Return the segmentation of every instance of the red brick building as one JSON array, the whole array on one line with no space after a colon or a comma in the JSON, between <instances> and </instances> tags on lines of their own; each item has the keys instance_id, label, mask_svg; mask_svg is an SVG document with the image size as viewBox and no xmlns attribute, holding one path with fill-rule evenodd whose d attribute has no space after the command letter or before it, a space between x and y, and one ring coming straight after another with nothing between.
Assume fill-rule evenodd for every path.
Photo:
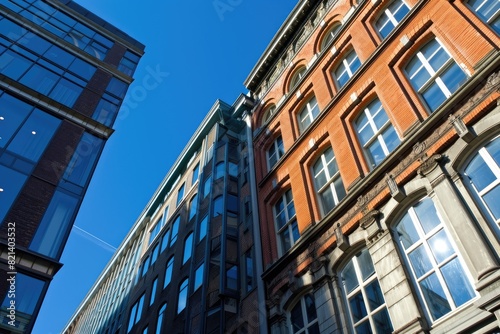
<instances>
[{"instance_id":1,"label":"red brick building","mask_svg":"<svg viewBox=\"0 0 500 334\"><path fill-rule=\"evenodd\" d=\"M497 333L500 323L500 227L500 129L499 86L500 4L496 1L418 1L414 0L326 1L300 1L280 29L244 83L260 105L253 112L253 140L260 221L269 328L271 333L473 333Z\"/></svg>"}]
</instances>

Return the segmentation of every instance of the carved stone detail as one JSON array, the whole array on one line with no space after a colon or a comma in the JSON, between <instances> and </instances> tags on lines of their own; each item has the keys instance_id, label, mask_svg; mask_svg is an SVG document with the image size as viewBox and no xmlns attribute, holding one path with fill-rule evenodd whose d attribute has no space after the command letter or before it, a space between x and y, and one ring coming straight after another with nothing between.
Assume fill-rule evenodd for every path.
<instances>
[{"instance_id":1,"label":"carved stone detail","mask_svg":"<svg viewBox=\"0 0 500 334\"><path fill-rule=\"evenodd\" d=\"M343 251L347 250L349 246L349 242L347 236L344 235L341 228L341 224L339 222L335 231L337 242L337 247Z\"/></svg>"},{"instance_id":2,"label":"carved stone detail","mask_svg":"<svg viewBox=\"0 0 500 334\"><path fill-rule=\"evenodd\" d=\"M455 130L460 137L461 138L468 143L469 143L475 138L475 134L472 133L468 128L462 119L453 115L449 115L449 121L453 126Z\"/></svg>"},{"instance_id":3,"label":"carved stone detail","mask_svg":"<svg viewBox=\"0 0 500 334\"><path fill-rule=\"evenodd\" d=\"M395 179L390 174L386 174L386 182L389 189L392 197L398 202L400 202L407 196L401 190L398 185Z\"/></svg>"},{"instance_id":4,"label":"carved stone detail","mask_svg":"<svg viewBox=\"0 0 500 334\"><path fill-rule=\"evenodd\" d=\"M434 170L439 164L442 161L443 157L441 154L436 154L426 159L422 159L421 162L422 162L420 167L417 172L418 172L418 174L422 176L426 176Z\"/></svg>"},{"instance_id":5,"label":"carved stone detail","mask_svg":"<svg viewBox=\"0 0 500 334\"><path fill-rule=\"evenodd\" d=\"M376 210L372 210L365 215L360 221L360 225L367 233L366 239L368 244L372 243L382 236L384 232L380 224L381 211Z\"/></svg>"}]
</instances>

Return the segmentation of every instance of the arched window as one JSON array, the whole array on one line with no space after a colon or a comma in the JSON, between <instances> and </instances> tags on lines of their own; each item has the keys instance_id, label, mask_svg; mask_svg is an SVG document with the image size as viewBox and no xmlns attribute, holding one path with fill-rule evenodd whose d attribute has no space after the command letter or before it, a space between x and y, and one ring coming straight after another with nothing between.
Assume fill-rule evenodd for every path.
<instances>
[{"instance_id":1,"label":"arched window","mask_svg":"<svg viewBox=\"0 0 500 334\"><path fill-rule=\"evenodd\" d=\"M269 121L276 111L276 107L274 104L265 109L263 119L263 123L265 123Z\"/></svg>"},{"instance_id":2,"label":"arched window","mask_svg":"<svg viewBox=\"0 0 500 334\"><path fill-rule=\"evenodd\" d=\"M163 320L164 316L167 306L166 302L165 304L162 305L158 313L157 321L156 334L161 334L162 332Z\"/></svg>"},{"instance_id":3,"label":"arched window","mask_svg":"<svg viewBox=\"0 0 500 334\"><path fill-rule=\"evenodd\" d=\"M372 168L378 165L389 153L395 149L400 142L400 140L385 111L378 99L376 99L367 106L360 114L354 122L357 134L363 148L365 154Z\"/></svg>"},{"instance_id":4,"label":"arched window","mask_svg":"<svg viewBox=\"0 0 500 334\"><path fill-rule=\"evenodd\" d=\"M298 84L303 77L306 71L306 67L304 66L300 66L293 75L290 81L289 90L290 91L294 89Z\"/></svg>"},{"instance_id":5,"label":"arched window","mask_svg":"<svg viewBox=\"0 0 500 334\"><path fill-rule=\"evenodd\" d=\"M375 23L375 27L381 36L383 38L387 37L390 33L408 13L410 9L406 3L402 0L393 1L384 9Z\"/></svg>"},{"instance_id":6,"label":"arched window","mask_svg":"<svg viewBox=\"0 0 500 334\"><path fill-rule=\"evenodd\" d=\"M429 108L431 112L435 111L438 107L458 89L467 79L467 77L460 67L446 50L437 38L434 38L421 48L405 67L405 72L412 85L417 92L423 99Z\"/></svg>"},{"instance_id":7,"label":"arched window","mask_svg":"<svg viewBox=\"0 0 500 334\"><path fill-rule=\"evenodd\" d=\"M385 302L373 264L371 257L367 249L364 249L353 257L341 271L341 276L343 287L344 297L347 303L351 323L355 333L392 333L393 330Z\"/></svg>"},{"instance_id":8,"label":"arched window","mask_svg":"<svg viewBox=\"0 0 500 334\"><path fill-rule=\"evenodd\" d=\"M318 334L320 333L318 321L317 316L317 312L314 298L312 294L306 294L296 303L289 313L289 320L290 332L296 334Z\"/></svg>"},{"instance_id":9,"label":"arched window","mask_svg":"<svg viewBox=\"0 0 500 334\"><path fill-rule=\"evenodd\" d=\"M319 108L315 96L313 96L306 104L298 114L298 117L300 133L303 133L309 126L319 114Z\"/></svg>"},{"instance_id":10,"label":"arched window","mask_svg":"<svg viewBox=\"0 0 500 334\"><path fill-rule=\"evenodd\" d=\"M468 179L474 196L482 208L495 224L497 229L500 227L500 136L493 140L481 148L479 150L466 167L464 173Z\"/></svg>"},{"instance_id":11,"label":"arched window","mask_svg":"<svg viewBox=\"0 0 500 334\"><path fill-rule=\"evenodd\" d=\"M323 215L332 210L346 195L345 189L343 184L333 151L331 147L330 147L323 152L323 153L312 167L312 171L317 194L322 206Z\"/></svg>"},{"instance_id":12,"label":"arched window","mask_svg":"<svg viewBox=\"0 0 500 334\"><path fill-rule=\"evenodd\" d=\"M468 275L464 269L462 262L435 207L433 201L429 198L425 198L411 207L410 207L395 227L397 238L405 257L406 262L411 269L411 273L416 289L419 293L424 307L431 321L437 320L475 297L475 293Z\"/></svg>"},{"instance_id":13,"label":"arched window","mask_svg":"<svg viewBox=\"0 0 500 334\"><path fill-rule=\"evenodd\" d=\"M322 51L331 44L334 39L337 35L341 27L341 23L337 21L331 26L325 35L321 44L321 51Z\"/></svg>"}]
</instances>

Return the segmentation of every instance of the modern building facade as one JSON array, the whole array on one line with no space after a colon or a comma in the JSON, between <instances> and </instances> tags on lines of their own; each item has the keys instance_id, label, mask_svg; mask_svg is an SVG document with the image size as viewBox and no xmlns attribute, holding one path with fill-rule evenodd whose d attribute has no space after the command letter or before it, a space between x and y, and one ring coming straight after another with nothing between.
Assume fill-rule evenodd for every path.
<instances>
[{"instance_id":1,"label":"modern building facade","mask_svg":"<svg viewBox=\"0 0 500 334\"><path fill-rule=\"evenodd\" d=\"M112 126L140 58L144 52L143 45L72 1L42 0L0 0L0 246L0 270L3 278L0 284L0 333L30 333L50 282L62 265L59 260L79 207L105 143L113 132ZM16 280L7 281L13 275Z\"/></svg>"},{"instance_id":2,"label":"modern building facade","mask_svg":"<svg viewBox=\"0 0 500 334\"><path fill-rule=\"evenodd\" d=\"M250 111L253 107L253 100L242 94L232 106L218 100L202 122L135 223L132 229L64 330L64 334L81 333L212 333L233 332L243 327L248 333L259 332L259 325L265 326L265 304L260 305L263 312L259 314L259 295L263 301L263 285L257 282L260 248L256 209L252 207L252 180L251 151L246 143L250 134Z\"/></svg>"},{"instance_id":3,"label":"modern building facade","mask_svg":"<svg viewBox=\"0 0 500 334\"><path fill-rule=\"evenodd\" d=\"M267 320L270 333L498 333L500 322L500 228L500 105L499 1L431 1L401 0L341 1L325 0L299 2L244 83L258 102L252 116L256 176L267 303Z\"/></svg>"}]
</instances>

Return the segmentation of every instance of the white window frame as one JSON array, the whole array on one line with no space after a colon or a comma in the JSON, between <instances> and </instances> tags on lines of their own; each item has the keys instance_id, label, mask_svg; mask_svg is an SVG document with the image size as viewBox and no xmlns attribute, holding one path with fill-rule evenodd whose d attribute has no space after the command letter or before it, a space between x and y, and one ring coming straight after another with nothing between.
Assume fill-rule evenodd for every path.
<instances>
[{"instance_id":1,"label":"white window frame","mask_svg":"<svg viewBox=\"0 0 500 334\"><path fill-rule=\"evenodd\" d=\"M307 69L305 66L300 66L297 70L293 75L290 81L289 91L291 91L298 86L298 84L305 74Z\"/></svg>"},{"instance_id":2,"label":"white window frame","mask_svg":"<svg viewBox=\"0 0 500 334\"><path fill-rule=\"evenodd\" d=\"M500 5L497 0L483 0L480 5L476 8L469 4L470 0L466 0L468 1L465 1L467 5L475 14L477 16L483 21L487 23L491 28L499 34L498 30L497 32L493 27L491 27L493 22L497 20L499 20L500 12ZM481 10L484 5L489 4L489 2L495 2L493 1L497 1L497 5L499 5L496 12L495 12L489 17L484 17L480 15L478 11Z\"/></svg>"},{"instance_id":3,"label":"white window frame","mask_svg":"<svg viewBox=\"0 0 500 334\"><path fill-rule=\"evenodd\" d=\"M383 39L387 37L398 25L402 21L397 21L395 14L399 12L404 5L410 12L411 9L405 1L401 0L395 0L390 2L390 4L386 6L377 19L374 24L374 26L378 33L381 37ZM384 37L380 32L385 26L390 23L394 26L389 33ZM391 10L395 2L399 2L401 4L392 13ZM382 28L378 28L378 25L381 20L386 20ZM402 18L406 17L407 13L406 15Z\"/></svg>"},{"instance_id":4,"label":"white window frame","mask_svg":"<svg viewBox=\"0 0 500 334\"><path fill-rule=\"evenodd\" d=\"M298 239L294 240L293 236L293 232L294 224L298 228L296 217L296 212L294 207L293 192L289 189L283 193L273 206L273 211L275 223L275 227L278 241L278 249L280 254L284 254L289 249L283 249L282 234L288 232L290 239L290 247L291 249ZM279 229L278 222L278 218L282 212L284 212L286 221L283 226ZM277 207L280 201L284 202L283 210L278 212ZM294 214L290 218L288 208L293 205L293 210ZM291 200L287 201L286 195L290 193Z\"/></svg>"},{"instance_id":5,"label":"white window frame","mask_svg":"<svg viewBox=\"0 0 500 334\"><path fill-rule=\"evenodd\" d=\"M342 27L342 26L341 22L337 21L332 24L332 25L327 32L324 37L321 45L321 51L325 50L332 42L338 34L338 33Z\"/></svg>"},{"instance_id":6,"label":"white window frame","mask_svg":"<svg viewBox=\"0 0 500 334\"><path fill-rule=\"evenodd\" d=\"M355 50L351 49L345 55L337 66L333 72L333 76L336 84L339 89L343 88L349 81L356 72L358 71L362 64ZM343 76L347 74L348 78L346 82L341 85L338 78ZM353 71L352 66L357 60L359 62L359 66ZM354 57L350 62L347 58L353 54L354 54ZM340 69L341 73L337 74Z\"/></svg>"},{"instance_id":7,"label":"white window frame","mask_svg":"<svg viewBox=\"0 0 500 334\"><path fill-rule=\"evenodd\" d=\"M483 198L483 196L488 193L500 184L500 166L493 158L486 148L487 145L495 141L500 141L500 137L497 137L487 143L480 148L465 167L464 170L464 174L468 177L466 170L469 166L473 159L474 159L479 155L483 160L486 165L496 178L495 180L480 191L475 186L472 181L468 182L467 181L468 185L472 190L474 197L480 204L484 211L486 211L488 215L492 222L494 222L497 229L497 233L500 232L500 218L496 219L493 213Z\"/></svg>"},{"instance_id":8,"label":"white window frame","mask_svg":"<svg viewBox=\"0 0 500 334\"><path fill-rule=\"evenodd\" d=\"M349 313L350 323L355 333L356 324L357 325L366 321L367 319L373 333L377 333L376 329L374 326L374 321L373 316L381 311L385 308L390 320L390 316L382 289L381 292L385 302L383 303L373 310L371 309L368 301L369 299L366 292L366 287L376 280L379 282L379 286L381 290L381 286L375 269L370 276L363 281L361 266L358 261L358 257L353 256L350 260L344 267L342 271L346 268L348 264L352 262L358 285L349 293L346 288L344 281L343 284L343 293ZM349 299L361 292L367 315L355 323L352 314L352 312ZM367 252L371 259L368 249L364 248L361 252Z\"/></svg>"},{"instance_id":9,"label":"white window frame","mask_svg":"<svg viewBox=\"0 0 500 334\"><path fill-rule=\"evenodd\" d=\"M474 290L473 281L453 240L433 199L429 197L425 197L408 208L396 225L397 226L402 220L408 214L417 232L419 239L406 250L400 238L397 241L409 270L411 273L411 279L414 283L414 285L419 293L420 300L423 305L429 320L434 322L439 320L454 312L456 309L468 304L476 298L473 298L461 305L456 306L450 291L440 269L457 258L473 292L477 297L477 292ZM445 295L451 310L447 313L438 318L434 319L431 312L420 285L420 282L435 274ZM437 215L439 219L439 223L429 231L426 234L421 225L414 207L425 200L430 200L434 206ZM428 243L430 239L442 231L444 231L450 244L453 249L454 253L438 264ZM433 269L429 270L419 278L416 277L415 270L409 257L410 253L422 245ZM396 230L396 235L399 233Z\"/></svg>"},{"instance_id":10,"label":"white window frame","mask_svg":"<svg viewBox=\"0 0 500 334\"><path fill-rule=\"evenodd\" d=\"M447 100L452 95L452 93L444 82L441 76L443 74L455 64L458 66L458 64L453 57L437 37L425 43L413 56L405 67L405 72L406 76L424 103L431 112L435 110L425 101L424 94L430 86L436 83L439 88ZM439 47L429 58L430 59L438 52L442 49L448 56L448 58L440 68L436 71L431 67L430 63L421 50L428 45L434 42L438 43ZM423 84L419 87L416 86L412 80L417 73L423 68L431 77ZM408 65L417 57L421 64L420 68L415 72L412 78L406 70ZM437 105L436 109L440 107Z\"/></svg>"},{"instance_id":11,"label":"white window frame","mask_svg":"<svg viewBox=\"0 0 500 334\"><path fill-rule=\"evenodd\" d=\"M278 162L284 154L285 152L283 140L281 135L279 135L273 142L271 146L266 152L267 164L268 170L271 170ZM274 156L275 160L272 164L272 159Z\"/></svg>"},{"instance_id":12,"label":"white window frame","mask_svg":"<svg viewBox=\"0 0 500 334\"><path fill-rule=\"evenodd\" d=\"M341 199L337 193L334 184L336 180L340 179L345 192L345 187L343 183L338 165L336 161L336 156L331 147L327 147L313 165L311 172L316 187L316 179L321 172L324 172L326 177L326 182L318 189L316 189L317 197L320 204L321 212L325 215L333 209L345 196L345 194ZM333 196L334 206L326 213L322 197L322 193L326 191L329 187ZM331 163L335 163L337 166L337 171L334 175L330 175L328 167ZM333 158L329 161L326 160L325 152L329 150L333 151L332 152ZM314 166L320 162L321 164L321 168L318 173L314 174Z\"/></svg>"},{"instance_id":13,"label":"white window frame","mask_svg":"<svg viewBox=\"0 0 500 334\"><path fill-rule=\"evenodd\" d=\"M288 325L290 333L299 334L308 334L310 326L317 324L319 328L318 311L313 293L308 293L301 297L293 306L288 313ZM291 312L300 302L302 321L304 326L300 331L294 332L292 321ZM314 302L314 305L316 309L316 318L312 321L308 323L307 311L305 299L306 296L310 296Z\"/></svg>"},{"instance_id":14,"label":"white window frame","mask_svg":"<svg viewBox=\"0 0 500 334\"><path fill-rule=\"evenodd\" d=\"M297 116L298 116L298 120L300 133L303 133L306 129L310 127L310 126L318 116L320 112L316 97L314 96L309 99L309 100L303 107ZM303 125L305 119L309 119L309 124L305 126Z\"/></svg>"},{"instance_id":15,"label":"white window frame","mask_svg":"<svg viewBox=\"0 0 500 334\"><path fill-rule=\"evenodd\" d=\"M379 99L375 99L362 110L362 112L356 117L354 126L355 126L358 137L363 149L365 155L370 163L370 167L373 169L378 165L375 161L369 149L377 140L379 143L386 158L392 151L389 150L382 134L391 126L398 137L400 139L398 134L391 122L382 104ZM364 143L363 143L361 138L358 134L366 127L370 127L374 135ZM377 125L374 120L375 118L380 112L386 113L387 121L379 128L377 128ZM360 127L356 124L357 120L361 117L361 113L366 116L368 122L364 126ZM377 110L373 110L374 105L378 100L380 106Z\"/></svg>"}]
</instances>

